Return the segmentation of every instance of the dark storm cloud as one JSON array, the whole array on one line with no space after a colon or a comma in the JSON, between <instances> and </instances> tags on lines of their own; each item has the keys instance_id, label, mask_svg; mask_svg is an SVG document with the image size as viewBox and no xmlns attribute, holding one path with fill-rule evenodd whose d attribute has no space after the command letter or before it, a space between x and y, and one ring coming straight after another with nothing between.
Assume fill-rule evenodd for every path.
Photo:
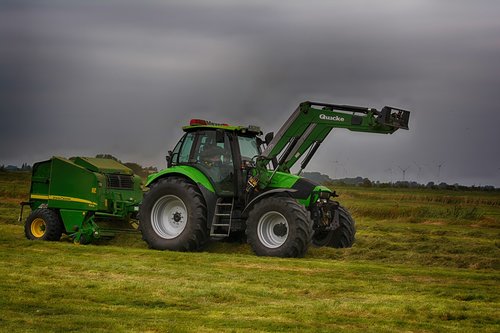
<instances>
[{"instance_id":1,"label":"dark storm cloud","mask_svg":"<svg viewBox=\"0 0 500 333\"><path fill-rule=\"evenodd\" d=\"M316 1L251 2L213 1L48 1L16 2L0 4L0 164L32 163L52 155L93 155L99 153L113 153L122 159L162 166L164 153L173 146L181 133L180 128L191 116L244 124L259 124L267 131L276 130L302 100L311 100L378 107L393 105L413 110L409 131L400 131L391 136L336 131L323 145L309 168L338 176L364 176L395 181L402 178L400 167L408 168L407 178L423 181L438 179L438 165L442 163L439 178L450 182L500 184L500 159L497 146L500 136L496 125L499 121L500 24L497 18L500 4L494 1L465 2L457 1L354 1L338 2Z\"/></svg>"}]
</instances>

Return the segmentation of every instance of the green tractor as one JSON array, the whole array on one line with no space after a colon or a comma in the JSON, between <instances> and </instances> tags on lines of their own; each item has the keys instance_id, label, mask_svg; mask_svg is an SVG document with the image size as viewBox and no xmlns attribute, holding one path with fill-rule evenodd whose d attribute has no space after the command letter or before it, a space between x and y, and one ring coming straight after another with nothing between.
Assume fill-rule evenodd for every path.
<instances>
[{"instance_id":1,"label":"green tractor","mask_svg":"<svg viewBox=\"0 0 500 333\"><path fill-rule=\"evenodd\" d=\"M254 252L259 256L300 257L305 255L310 245L343 248L352 246L355 238L355 223L348 211L335 200L336 192L299 176L301 171L305 168L323 141L333 128L345 128L352 131L391 134L400 128L408 129L409 111L385 106L380 110L351 106L309 102L303 102L295 111L276 134L268 133L263 140L260 128L255 126L233 126L195 119L183 128L185 134L167 157L167 168L149 177L146 185L149 189L144 196L139 210L140 228L144 239L151 248L161 250L192 251L200 250L210 239L246 237ZM295 175L289 170L300 160L300 171Z\"/></svg>"}]
</instances>

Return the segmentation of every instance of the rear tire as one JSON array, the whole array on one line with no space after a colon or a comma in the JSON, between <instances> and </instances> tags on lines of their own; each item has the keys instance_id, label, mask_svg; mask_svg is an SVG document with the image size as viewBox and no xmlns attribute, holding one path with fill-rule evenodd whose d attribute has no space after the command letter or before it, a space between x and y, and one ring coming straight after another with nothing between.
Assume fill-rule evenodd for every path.
<instances>
[{"instance_id":1,"label":"rear tire","mask_svg":"<svg viewBox=\"0 0 500 333\"><path fill-rule=\"evenodd\" d=\"M196 186L181 178L169 177L158 181L151 186L149 191L144 196L139 212L139 228L142 233L142 237L151 248L161 250L188 251L195 251L201 249L208 239L207 230L207 222L206 218L207 212L206 206L201 194Z\"/></svg>"},{"instance_id":2,"label":"rear tire","mask_svg":"<svg viewBox=\"0 0 500 333\"><path fill-rule=\"evenodd\" d=\"M50 209L35 209L28 217L25 223L25 228L24 228L26 237L31 240L59 241L63 232L64 228L61 221L58 216L57 212Z\"/></svg>"},{"instance_id":3,"label":"rear tire","mask_svg":"<svg viewBox=\"0 0 500 333\"><path fill-rule=\"evenodd\" d=\"M344 207L340 206L338 207L339 217L339 222L340 224L338 228L334 230L326 231L317 230L314 234L313 239L313 245L320 247L324 246L338 248L347 248L352 247L355 240L355 235L356 231L355 226L355 222L349 212Z\"/></svg>"},{"instance_id":4,"label":"rear tire","mask_svg":"<svg viewBox=\"0 0 500 333\"><path fill-rule=\"evenodd\" d=\"M256 204L250 212L247 221L246 234L248 242L255 253L260 256L289 257L303 257L306 253L311 242L312 232L312 223L307 210L294 199L286 197L272 197L265 198Z\"/></svg>"}]
</instances>

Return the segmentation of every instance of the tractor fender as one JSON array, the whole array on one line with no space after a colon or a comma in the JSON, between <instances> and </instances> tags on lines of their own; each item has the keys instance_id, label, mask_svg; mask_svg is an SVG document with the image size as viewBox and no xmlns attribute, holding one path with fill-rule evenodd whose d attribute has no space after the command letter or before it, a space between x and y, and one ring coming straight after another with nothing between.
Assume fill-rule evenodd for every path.
<instances>
[{"instance_id":1,"label":"tractor fender","mask_svg":"<svg viewBox=\"0 0 500 333\"><path fill-rule=\"evenodd\" d=\"M175 166L170 168L164 169L156 173L149 175L145 186L149 187L150 184L161 178L177 175L177 176L181 175L191 180L196 184L201 184L210 191L215 193L215 190L209 179L205 176L202 172L195 168L190 166Z\"/></svg>"},{"instance_id":2,"label":"tractor fender","mask_svg":"<svg viewBox=\"0 0 500 333\"><path fill-rule=\"evenodd\" d=\"M290 194L298 191L296 189L284 188L279 188L277 189L273 189L260 194L251 200L245 207L242 212L242 214L244 213L255 203L261 199L267 196L272 195L278 193L285 193L289 195L289 196L293 196Z\"/></svg>"},{"instance_id":3,"label":"tractor fender","mask_svg":"<svg viewBox=\"0 0 500 333\"><path fill-rule=\"evenodd\" d=\"M215 206L217 198L214 187L208 178L199 170L193 167L187 166L176 166L159 171L161 172L149 175L145 186L149 187L153 183L161 179L168 177L180 177L189 180L198 187L205 201L207 210L207 221L210 225L213 218Z\"/></svg>"}]
</instances>

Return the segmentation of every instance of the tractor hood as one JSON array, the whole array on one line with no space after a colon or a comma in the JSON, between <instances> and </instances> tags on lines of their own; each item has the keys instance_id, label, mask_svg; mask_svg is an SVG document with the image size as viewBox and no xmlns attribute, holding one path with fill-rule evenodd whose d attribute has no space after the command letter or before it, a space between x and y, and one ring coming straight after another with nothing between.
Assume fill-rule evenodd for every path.
<instances>
[{"instance_id":1,"label":"tractor hood","mask_svg":"<svg viewBox=\"0 0 500 333\"><path fill-rule=\"evenodd\" d=\"M312 193L328 192L333 193L330 189L317 183L303 177L283 172L276 172L272 178L268 188L284 188L294 190L291 195L296 199L301 200L305 200L310 201L310 197ZM273 172L273 171L269 170L268 174L270 178Z\"/></svg>"}]
</instances>

